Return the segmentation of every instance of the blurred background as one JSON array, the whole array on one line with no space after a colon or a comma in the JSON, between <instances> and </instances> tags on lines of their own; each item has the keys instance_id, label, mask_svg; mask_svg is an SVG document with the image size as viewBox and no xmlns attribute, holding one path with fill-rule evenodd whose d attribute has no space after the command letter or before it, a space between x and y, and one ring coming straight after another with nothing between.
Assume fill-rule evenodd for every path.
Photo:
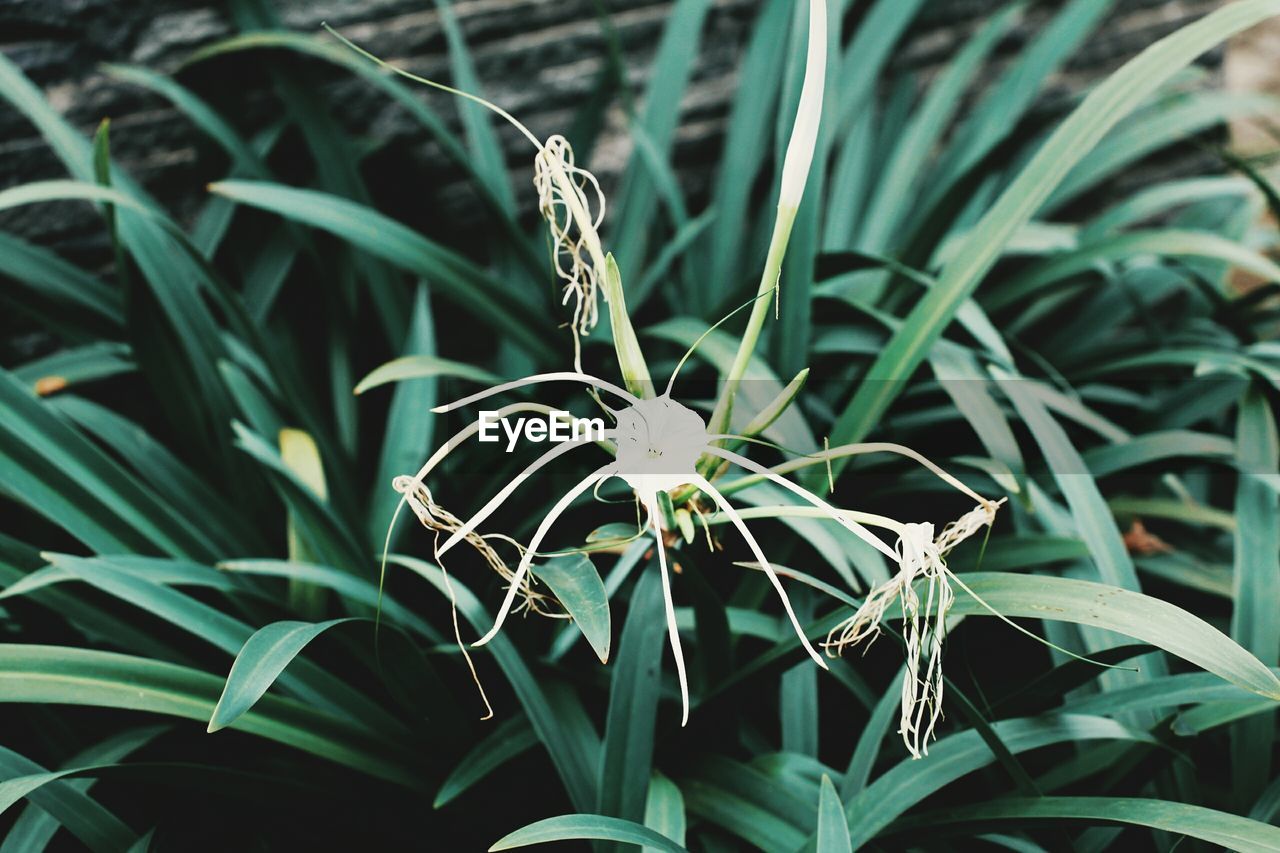
<instances>
[{"instance_id":1,"label":"blurred background","mask_svg":"<svg viewBox=\"0 0 1280 853\"><path fill-rule=\"evenodd\" d=\"M281 102L256 53L231 57L182 71L182 62L202 46L267 24L251 4L93 0L0 0L0 48L46 91L51 103L87 132L110 117L113 155L180 218L190 221L203 184L226 175L226 158L163 98L103 72L102 63L136 63L177 77L231 117L245 134L261 130L279 116ZM487 96L519 117L538 135L572 131L583 107L594 101L607 104L593 149L578 151L610 190L632 153L625 110L644 88L671 3L636 0L469 0L452 6ZM300 66L326 112L360 138L361 169L382 210L460 247L479 243L469 232L484 221L473 190L412 116L332 66L276 56ZM687 34L697 58L680 110L673 159L691 203L705 202L751 24L762 6L761 0L720 0L709 5L701 34ZM286 28L315 35L324 21L379 56L432 79L451 79L440 10L429 2L275 0L267 4ZM1036 108L1051 115L1146 45L1223 4L1217 0L1120 0L1089 38L1047 82ZM896 74L913 70L924 84L993 12L1006 5L1000 0L927 0L888 66ZM1201 59L1204 87L1279 91L1280 24L1259 26ZM0 214L0 227L80 255L106 252L104 236L90 207L38 205ZM15 111L0 109L0 188L64 174L52 152ZM1215 156L1186 144L1174 146L1124 172L1101 192L1115 196L1163 178L1221 169ZM1035 1L1007 33L982 79L990 82L1065 3ZM512 127L497 125L525 214L531 214L530 151ZM458 112L445 95L424 89L419 92L459 132ZM1249 121L1232 131L1265 146L1265 134ZM861 6L855 2L846 29L855 28ZM1081 204L1098 206L1096 195Z\"/></svg>"}]
</instances>

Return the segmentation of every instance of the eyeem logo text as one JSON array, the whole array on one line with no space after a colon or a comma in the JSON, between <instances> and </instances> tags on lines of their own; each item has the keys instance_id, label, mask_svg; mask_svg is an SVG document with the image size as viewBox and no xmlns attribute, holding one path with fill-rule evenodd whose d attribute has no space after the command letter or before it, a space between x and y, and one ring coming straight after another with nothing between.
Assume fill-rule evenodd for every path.
<instances>
[{"instance_id":1,"label":"eyeem logo text","mask_svg":"<svg viewBox=\"0 0 1280 853\"><path fill-rule=\"evenodd\" d=\"M535 416L531 417L503 418L497 411L480 411L479 416L478 441L493 443L500 442L503 433L507 439L506 452L511 453L521 437L530 442L537 443L548 441L555 443L586 441L600 441L604 439L605 424L602 418L581 418L571 416L568 412L553 410L544 418Z\"/></svg>"}]
</instances>

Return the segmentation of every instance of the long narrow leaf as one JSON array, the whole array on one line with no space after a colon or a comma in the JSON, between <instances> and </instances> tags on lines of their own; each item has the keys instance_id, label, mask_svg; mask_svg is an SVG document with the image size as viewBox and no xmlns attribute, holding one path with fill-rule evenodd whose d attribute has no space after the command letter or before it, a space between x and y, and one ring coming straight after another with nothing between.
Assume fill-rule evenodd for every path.
<instances>
[{"instance_id":1,"label":"long narrow leaf","mask_svg":"<svg viewBox=\"0 0 1280 853\"><path fill-rule=\"evenodd\" d=\"M1280 12L1277 0L1239 0L1156 42L1098 86L1054 132L965 239L962 248L944 268L937 285L914 307L904 324L876 360L832 430L831 442L837 445L861 440L871 431L959 309L998 258L1005 243L1035 213L1076 163L1083 159L1111 128L1195 57L1238 32Z\"/></svg>"},{"instance_id":2,"label":"long narrow leaf","mask_svg":"<svg viewBox=\"0 0 1280 853\"><path fill-rule=\"evenodd\" d=\"M395 221L359 203L318 191L260 182L233 180L211 184L210 191L244 204L270 211L303 224L324 230L429 281L441 294L518 342L531 354L545 360L551 360L555 354L546 341L554 339L554 333L507 290L471 262Z\"/></svg>"},{"instance_id":3,"label":"long narrow leaf","mask_svg":"<svg viewBox=\"0 0 1280 853\"><path fill-rule=\"evenodd\" d=\"M190 719L204 724L211 712L222 687L222 678L185 667L107 652L52 646L0 644L0 702L80 705L143 711ZM420 783L417 774L407 770L393 749L346 720L292 700L266 696L255 709L239 719L232 728L283 743L374 775L414 787Z\"/></svg>"},{"instance_id":4,"label":"long narrow leaf","mask_svg":"<svg viewBox=\"0 0 1280 853\"><path fill-rule=\"evenodd\" d=\"M1149 827L1202 840L1231 850L1248 851L1280 851L1280 828L1235 815L1200 806L1162 800L1118 797L1042 797L1034 799L1007 799L969 805L959 809L926 813L900 823L895 829L924 827L944 829L964 825L998 824L1006 821L1021 824L1043 820L1079 820L1092 823L1118 823Z\"/></svg>"}]
</instances>

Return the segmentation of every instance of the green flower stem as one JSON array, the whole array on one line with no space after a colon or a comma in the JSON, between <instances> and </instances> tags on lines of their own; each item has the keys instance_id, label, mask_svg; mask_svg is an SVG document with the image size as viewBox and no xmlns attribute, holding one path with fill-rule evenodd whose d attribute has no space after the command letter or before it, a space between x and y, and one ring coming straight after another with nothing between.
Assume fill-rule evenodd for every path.
<instances>
[{"instance_id":1,"label":"green flower stem","mask_svg":"<svg viewBox=\"0 0 1280 853\"><path fill-rule=\"evenodd\" d=\"M733 362L725 379L725 385L708 425L708 433L725 433L728 429L737 388L745 373L753 354L768 313L775 304L774 300L761 298L766 294L777 287L783 260L798 207L779 205L765 265L757 291L757 298L750 315ZM704 464L715 465L714 461L704 456L699 465L699 470L705 473Z\"/></svg>"}]
</instances>

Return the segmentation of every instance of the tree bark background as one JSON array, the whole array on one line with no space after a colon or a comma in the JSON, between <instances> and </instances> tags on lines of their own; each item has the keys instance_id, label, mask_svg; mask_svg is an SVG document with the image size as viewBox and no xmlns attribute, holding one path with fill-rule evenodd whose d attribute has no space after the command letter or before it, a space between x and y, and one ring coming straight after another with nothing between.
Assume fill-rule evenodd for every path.
<instances>
[{"instance_id":1,"label":"tree bark background","mask_svg":"<svg viewBox=\"0 0 1280 853\"><path fill-rule=\"evenodd\" d=\"M415 120L364 85L326 66L282 55L245 53L182 70L181 64L194 50L238 33L235 6L269 5L286 29L317 35L324 21L380 56L432 79L451 79L438 7L432 0L137 0L0 0L0 49L42 87L51 103L89 136L103 118L110 118L112 154L181 221L191 223L206 197L205 184L226 177L227 159L163 99L104 74L105 62L136 64L171 74L220 109L247 136L280 120L283 111L265 67L280 62L294 64L323 107L351 133L364 153L360 168L380 210L466 252L486 219L472 189ZM507 108L541 136L565 130L596 87L609 50L601 22L606 14L615 33L631 95L643 101L651 61L674 3L651 0L453 0L452 7L470 49L485 96ZM674 158L682 186L697 206L711 178L737 77L737 65L763 0L713 0L702 35L694 76L682 102ZM1045 108L1058 108L1149 43L1222 4L1222 0L1116 0L1111 14L1041 94ZM87 268L107 269L112 259L101 220L88 204L65 203L30 206L0 214L0 228L55 249ZM975 29L1007 0L929 0L892 60L895 70L911 69L923 85ZM0 188L66 175L43 141L15 111L0 107ZM625 114L615 95L589 163L608 192L631 154ZM1177 147L1109 185L1109 193L1171 175L1215 168L1212 158L1190 145ZM1058 0L1033 1L996 53L996 66L1004 65L1064 6ZM498 124L522 207L534 219L530 150L516 131ZM305 185L311 178L311 165L299 140L278 168L282 179ZM460 131L453 99L424 87L420 94L448 124ZM23 326L0 321L0 340L22 360ZM1221 51L1202 60L1210 84L1218 83ZM854 2L854 16L870 3Z\"/></svg>"},{"instance_id":2,"label":"tree bark background","mask_svg":"<svg viewBox=\"0 0 1280 853\"><path fill-rule=\"evenodd\" d=\"M45 89L50 101L88 134L103 117L111 117L114 154L162 200L189 216L195 189L219 177L224 164L165 101L103 75L102 62L134 63L173 72L191 51L237 32L230 10L223 5L184 0L0 0L0 47ZM630 90L642 96L651 58L672 4L645 0L458 0L452 5L471 49L486 95L522 118L537 134L563 130L592 90L607 53L597 10L606 8L621 44ZM412 120L361 85L308 65L333 115L384 151L365 165L375 186L391 174L401 188L406 171L416 189L405 194L463 228L476 220L466 189L440 169L431 145ZM433 78L450 79L438 12L430 0L274 0L274 7L287 28L315 34L324 20L381 56ZM736 83L736 65L761 0L716 0L706 23L694 80L682 102L676 161L693 191L704 185ZM1120 0L1111 16L1052 84L1044 98L1052 102L1077 91L1153 40L1219 4L1216 0ZM947 58L1000 0L931 0L894 63L920 70L922 78ZM181 74L181 80L226 109L243 130L271 121L279 107L268 91L244 91L263 54L245 54ZM61 169L29 125L10 110L0 111L0 187L61 175ZM93 242L91 213L43 207L5 216L0 225L36 239L75 248ZM607 182L626 161L629 148L623 113L615 104L591 165ZM1010 57L1061 4L1034 3L1000 51ZM515 134L501 130L520 188L528 182L528 154ZM457 115L446 97L422 92L452 124Z\"/></svg>"}]
</instances>

